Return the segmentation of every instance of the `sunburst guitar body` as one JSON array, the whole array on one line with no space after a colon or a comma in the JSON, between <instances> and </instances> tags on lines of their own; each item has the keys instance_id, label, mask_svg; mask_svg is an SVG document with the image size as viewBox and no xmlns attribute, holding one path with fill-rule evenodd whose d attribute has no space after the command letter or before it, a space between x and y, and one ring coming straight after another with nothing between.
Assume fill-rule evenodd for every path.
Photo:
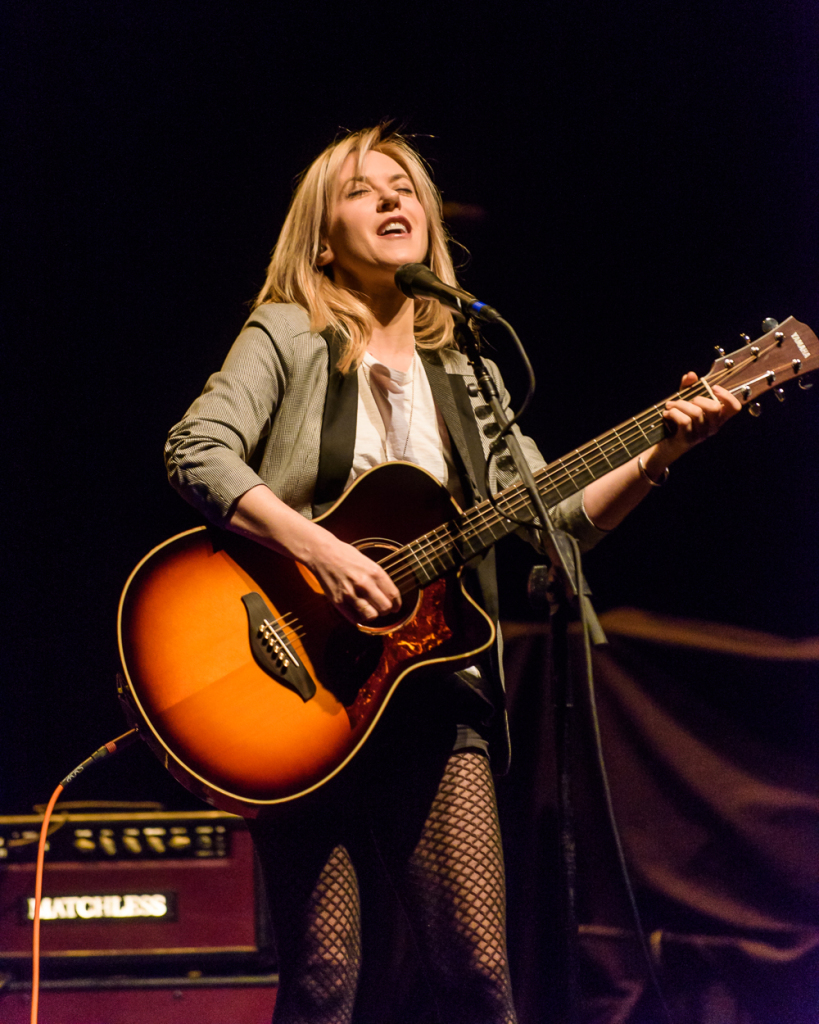
<instances>
[{"instance_id":1,"label":"sunburst guitar body","mask_svg":"<svg viewBox=\"0 0 819 1024\"><path fill-rule=\"evenodd\" d=\"M136 568L123 592L119 618L120 645L125 677L122 694L145 739L179 781L214 805L251 816L266 806L300 797L328 780L350 760L371 732L400 680L422 670L455 671L491 645L496 635L492 621L463 590L455 567L421 589L416 583L417 559L395 574L403 595L402 612L369 628L353 626L329 604L312 574L303 566L236 535L203 527L175 536L149 554ZM362 476L320 521L337 536L379 561L394 555L409 542L453 519L460 512L445 489L424 471L405 463L388 463Z\"/></svg>"}]
</instances>

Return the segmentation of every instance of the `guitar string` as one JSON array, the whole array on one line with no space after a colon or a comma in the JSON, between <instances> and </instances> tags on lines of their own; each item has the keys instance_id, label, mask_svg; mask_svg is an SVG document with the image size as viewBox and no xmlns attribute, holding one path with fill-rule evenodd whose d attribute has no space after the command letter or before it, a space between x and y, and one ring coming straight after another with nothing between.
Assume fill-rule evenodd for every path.
<instances>
[{"instance_id":1,"label":"guitar string","mask_svg":"<svg viewBox=\"0 0 819 1024\"><path fill-rule=\"evenodd\" d=\"M654 428L658 425L662 410L654 406L580 449L576 449L573 454L551 464L540 475L549 479L549 484L560 499L560 487L568 481L574 484L577 469L591 471L591 477L603 461L611 463L606 454L624 448L630 456L637 453L631 451L630 446L639 433L648 441L648 435L643 428L645 424L652 430L652 420L656 420ZM759 362L759 358L749 357L738 365L716 371L704 380L709 383L718 383L729 376L734 376L755 362ZM688 399L699 396L708 396L709 392L705 382L701 379L682 392L676 394L678 398ZM528 507L528 496L524 493L515 496L519 498L514 504L517 508ZM594 456L588 459L583 456L596 449ZM772 344L762 355L766 354L776 346ZM745 385L741 384L733 389L738 392ZM507 510L511 507L507 501Z\"/></svg>"},{"instance_id":2,"label":"guitar string","mask_svg":"<svg viewBox=\"0 0 819 1024\"><path fill-rule=\"evenodd\" d=\"M277 615L275 617L277 625L284 635L286 641L289 642L291 638L302 640L305 634L302 627L300 626L298 618L289 612L281 616Z\"/></svg>"},{"instance_id":3,"label":"guitar string","mask_svg":"<svg viewBox=\"0 0 819 1024\"><path fill-rule=\"evenodd\" d=\"M575 478L568 465L595 469L608 460L604 453L625 448L631 458L629 444L639 437L648 437L639 420L647 424L654 420L658 426L662 416L654 407L583 447L588 450L594 445L604 454L585 459L580 448L573 456L569 456L537 471L534 476L540 485L545 477L552 476L551 488L559 493L560 485ZM450 548L454 539L448 523L420 538L407 547L386 557L380 563L397 584L415 576L409 563L413 559L420 561L419 555L434 563L440 551ZM460 519L460 535L477 533L505 522L504 516L494 509L490 502L486 500L474 508L466 511ZM530 504L528 493L518 483L497 495L500 507L512 514L522 511ZM699 381L681 393L677 393L678 397L688 399L707 393L707 388Z\"/></svg>"},{"instance_id":4,"label":"guitar string","mask_svg":"<svg viewBox=\"0 0 819 1024\"><path fill-rule=\"evenodd\" d=\"M711 376L699 380L683 393L678 393L676 397L686 399L709 396L708 388L705 383L719 383L727 377L736 375L754 362L759 362L759 358L750 357L738 365L717 371ZM628 443L632 442L635 436L632 423L647 439L647 435L643 429L643 423L648 423L653 417L653 409L661 415L662 410L655 406L600 437L599 441L610 442L614 434L615 445L607 444L606 451L616 450L622 446L628 451L627 443L620 444L620 431L624 428L630 432L626 439ZM596 439L562 460L557 460L548 467L563 468L568 463L573 467L560 477L554 474L553 489L559 492L560 484L575 478L572 470L577 468L579 462L586 463L582 453L593 445L603 449ZM772 349L779 346L772 344L762 355L766 355ZM734 392L740 391L744 384L740 384L733 388ZM592 464L595 468L601 464L599 458Z\"/></svg>"},{"instance_id":5,"label":"guitar string","mask_svg":"<svg viewBox=\"0 0 819 1024\"><path fill-rule=\"evenodd\" d=\"M636 438L648 440L648 434L643 425L651 430L660 425L663 410L654 406L566 456L553 462L539 471L541 476L549 476L552 489L559 493L561 485L569 481L574 483L577 470L595 470L605 461L611 466L608 454L624 449L630 457L637 452L631 452L630 446ZM696 397L708 397L708 390L701 380L675 396L686 400ZM522 501L517 502L518 507L529 504L525 494L521 494ZM513 485L512 490L519 491L519 485ZM499 497L507 495L505 490ZM593 450L595 455L588 456ZM713 381L717 383L715 373Z\"/></svg>"},{"instance_id":6,"label":"guitar string","mask_svg":"<svg viewBox=\"0 0 819 1024\"><path fill-rule=\"evenodd\" d=\"M484 532L506 522L504 516L495 510L487 500L460 516L459 527L455 536L450 524L437 528L411 544L387 557L380 562L399 587L404 583L417 584L416 575L411 562L422 563L422 558L431 564L434 573L438 574L441 554L449 551L459 538ZM559 498L561 484L575 481L575 473L571 471L580 467L592 473L605 462L611 464L606 455L624 448L631 458L630 444L641 435L647 441L648 435L643 428L644 424L655 430L662 420L662 410L654 406L563 458L538 471L535 475L539 485L546 479ZM695 397L709 397L707 383L718 383L726 377L736 374L759 359L750 357L738 366L717 371L709 377L701 379L674 396L687 401ZM529 496L520 485L513 485L497 496L499 505L506 511L513 514L529 508ZM595 448L600 452L589 458L583 457ZM773 343L765 353L774 348Z\"/></svg>"},{"instance_id":7,"label":"guitar string","mask_svg":"<svg viewBox=\"0 0 819 1024\"><path fill-rule=\"evenodd\" d=\"M534 475L542 482L547 481L560 500L560 487L568 481L574 484L577 469L580 465L595 478L595 471L604 461L611 465L606 453L614 453L624 447L630 458L634 453L629 446L640 433L648 440L643 424L654 430L660 422L662 411L658 406L654 406L566 457L556 461ZM407 546L407 552L419 562L422 553L432 565L434 573L440 574L435 562L439 552L449 551L457 539L489 528L493 530L504 518L486 501L460 517L460 526L455 537L448 524ZM709 397L708 385L722 382L727 377L735 377L753 364L760 365L760 378L772 370L762 371L764 360L774 349L782 347L780 340L760 349L758 353L700 379L683 391L676 393L676 398L687 399L700 396ZM525 509L531 514L527 491L520 485L514 485L497 496L499 505L509 512L518 512ZM411 567L409 573L395 574L401 582L409 581L417 586ZM391 557L397 569L401 561L401 551ZM594 446L597 450L594 457L587 460L583 453L592 451ZM734 386L733 393L740 391L749 381ZM572 494L580 488L573 487Z\"/></svg>"},{"instance_id":8,"label":"guitar string","mask_svg":"<svg viewBox=\"0 0 819 1024\"><path fill-rule=\"evenodd\" d=\"M433 568L433 576L439 573L441 555L450 552L453 545L482 533L486 533L507 522L503 511L515 516L524 511L531 513L528 493L519 483L496 497L500 512L487 502L465 512L453 525L447 524L423 536L401 551L388 556L382 563L398 586L405 582L417 583L412 563L417 562L424 568L424 561ZM562 499L561 488L568 481L576 482L576 473L571 470L585 469L594 479L596 469L606 463L613 466L607 454L623 449L631 456L630 444L640 435L647 436L643 429L622 428L601 439L600 454L584 457L580 451L538 471L535 478L541 491L545 490L544 484L549 483L549 489L556 492L556 500ZM642 417L646 424L655 417ZM580 488L572 487L572 494Z\"/></svg>"}]
</instances>

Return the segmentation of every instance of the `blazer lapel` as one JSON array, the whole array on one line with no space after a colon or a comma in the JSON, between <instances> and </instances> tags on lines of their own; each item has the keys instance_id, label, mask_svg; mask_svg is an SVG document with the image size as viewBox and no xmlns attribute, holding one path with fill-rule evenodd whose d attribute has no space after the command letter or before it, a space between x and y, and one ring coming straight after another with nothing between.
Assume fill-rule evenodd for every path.
<instances>
[{"instance_id":1,"label":"blazer lapel","mask_svg":"<svg viewBox=\"0 0 819 1024\"><path fill-rule=\"evenodd\" d=\"M462 374L447 374L437 354L421 350L422 360L428 375L433 396L448 428L454 449L462 466L462 480L465 491L471 490L471 504L475 504L487 496L484 484L484 470L485 460L479 430ZM493 547L473 563L484 610L496 621L499 613L496 574L495 551ZM471 574L467 573L464 578L467 587L471 589Z\"/></svg>"},{"instance_id":2,"label":"blazer lapel","mask_svg":"<svg viewBox=\"0 0 819 1024\"><path fill-rule=\"evenodd\" d=\"M466 387L461 376L447 374L442 363L435 353L420 350L423 364L427 374L434 399L448 429L452 443L462 465L465 486L473 503L486 496L483 480L484 457L480 438Z\"/></svg>"},{"instance_id":3,"label":"blazer lapel","mask_svg":"<svg viewBox=\"0 0 819 1024\"><path fill-rule=\"evenodd\" d=\"M321 430L319 464L313 500L313 516L321 515L341 496L349 476L353 461L356 435L358 400L358 378L356 372L341 374L337 368L340 351L340 346L332 331L328 329L321 334L328 346L328 372L327 389Z\"/></svg>"}]
</instances>

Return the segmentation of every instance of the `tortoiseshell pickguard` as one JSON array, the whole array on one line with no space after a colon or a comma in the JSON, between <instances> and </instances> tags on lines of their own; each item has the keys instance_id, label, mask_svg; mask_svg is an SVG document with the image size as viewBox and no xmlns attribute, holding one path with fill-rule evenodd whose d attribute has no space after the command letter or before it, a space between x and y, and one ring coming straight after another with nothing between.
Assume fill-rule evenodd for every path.
<instances>
[{"instance_id":1,"label":"tortoiseshell pickguard","mask_svg":"<svg viewBox=\"0 0 819 1024\"><path fill-rule=\"evenodd\" d=\"M409 621L394 631L385 634L383 651L376 668L367 681L359 690L355 700L346 708L352 728L356 727L367 714L374 699L379 704L398 674L402 663L428 653L452 637L452 632L445 618L444 606L446 593L446 580L440 579L424 589L418 609Z\"/></svg>"}]
</instances>

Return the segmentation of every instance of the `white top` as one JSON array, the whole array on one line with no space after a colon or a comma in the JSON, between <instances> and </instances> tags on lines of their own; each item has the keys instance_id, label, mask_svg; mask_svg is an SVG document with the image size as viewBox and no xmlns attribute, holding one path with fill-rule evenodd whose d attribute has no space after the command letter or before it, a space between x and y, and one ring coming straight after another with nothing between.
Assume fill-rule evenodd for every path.
<instances>
[{"instance_id":1,"label":"white top","mask_svg":"<svg viewBox=\"0 0 819 1024\"><path fill-rule=\"evenodd\" d=\"M348 484L367 470L384 462L400 460L411 462L426 470L448 488L451 494L462 504L461 487L453 461L449 435L442 417L435 404L425 369L417 352L408 371L398 371L387 366L366 351L358 371L358 405L356 439L353 462Z\"/></svg>"}]
</instances>

